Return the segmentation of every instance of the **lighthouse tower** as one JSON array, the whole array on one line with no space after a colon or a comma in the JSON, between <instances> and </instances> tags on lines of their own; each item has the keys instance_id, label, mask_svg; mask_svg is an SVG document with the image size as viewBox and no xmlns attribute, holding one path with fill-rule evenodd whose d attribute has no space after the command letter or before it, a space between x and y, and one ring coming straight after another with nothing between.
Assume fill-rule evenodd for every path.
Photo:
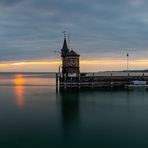
<instances>
[{"instance_id":1,"label":"lighthouse tower","mask_svg":"<svg viewBox=\"0 0 148 148\"><path fill-rule=\"evenodd\" d=\"M66 35L64 35L64 39L63 46L61 50L62 64L62 72L63 76L70 77L68 76L73 76L78 77L80 72L79 61L79 57L81 56L74 51L69 49L67 45Z\"/></svg>"}]
</instances>

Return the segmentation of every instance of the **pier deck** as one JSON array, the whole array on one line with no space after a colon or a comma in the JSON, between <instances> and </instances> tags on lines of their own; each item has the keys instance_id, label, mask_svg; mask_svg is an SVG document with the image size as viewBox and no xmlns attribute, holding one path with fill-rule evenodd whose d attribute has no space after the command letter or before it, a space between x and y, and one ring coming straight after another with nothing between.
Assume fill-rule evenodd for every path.
<instances>
[{"instance_id":1,"label":"pier deck","mask_svg":"<svg viewBox=\"0 0 148 148\"><path fill-rule=\"evenodd\" d=\"M57 85L61 88L115 88L119 87L121 88L125 88L125 86L127 86L134 83L132 82L135 81L145 81L147 85L148 83L148 75L144 74L133 75L129 74L125 75L114 75L113 77L112 73L110 76L95 76L95 74L90 74L87 76L88 75L77 77L78 78L73 77L69 77L65 78L58 76Z\"/></svg>"}]
</instances>

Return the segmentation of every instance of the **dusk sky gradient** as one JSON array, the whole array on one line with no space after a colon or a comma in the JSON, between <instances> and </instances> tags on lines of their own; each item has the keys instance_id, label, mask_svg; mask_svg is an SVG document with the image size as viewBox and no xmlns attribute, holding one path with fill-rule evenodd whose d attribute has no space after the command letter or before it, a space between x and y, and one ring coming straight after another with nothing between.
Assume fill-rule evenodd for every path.
<instances>
[{"instance_id":1,"label":"dusk sky gradient","mask_svg":"<svg viewBox=\"0 0 148 148\"><path fill-rule=\"evenodd\" d=\"M126 69L126 53L128 52L130 56L130 69L148 69L148 0L0 0L0 63L1 71L57 71L58 66L60 63L60 54L53 51L60 51L63 41L63 36L62 32L65 30L71 34L71 47L81 55L81 65L82 71L118 70Z\"/></svg>"}]
</instances>

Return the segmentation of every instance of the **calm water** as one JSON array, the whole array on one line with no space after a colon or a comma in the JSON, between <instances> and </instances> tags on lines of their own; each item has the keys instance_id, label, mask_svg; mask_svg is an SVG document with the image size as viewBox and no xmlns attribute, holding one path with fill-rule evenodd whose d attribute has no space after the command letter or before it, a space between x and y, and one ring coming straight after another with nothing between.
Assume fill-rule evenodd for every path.
<instances>
[{"instance_id":1,"label":"calm water","mask_svg":"<svg viewBox=\"0 0 148 148\"><path fill-rule=\"evenodd\" d=\"M102 148L107 147L127 147L131 148L140 147L148 147L148 90L124 91L95 91L65 92L56 93L55 83L55 79L53 75L45 74L1 74L0 77L0 148L32 148L67 147L98 147Z\"/></svg>"}]
</instances>

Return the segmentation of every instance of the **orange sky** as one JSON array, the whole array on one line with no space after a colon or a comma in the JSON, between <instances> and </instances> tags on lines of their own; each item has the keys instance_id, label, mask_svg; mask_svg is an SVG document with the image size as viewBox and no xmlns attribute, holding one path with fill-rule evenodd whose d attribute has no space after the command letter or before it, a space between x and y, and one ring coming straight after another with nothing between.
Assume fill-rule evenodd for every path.
<instances>
[{"instance_id":1,"label":"orange sky","mask_svg":"<svg viewBox=\"0 0 148 148\"><path fill-rule=\"evenodd\" d=\"M19 62L14 62L4 63L0 63L1 70L0 71L1 72L54 72L58 71L58 68L61 63L61 61L25 61L21 61ZM83 72L87 71L94 72L110 70L125 70L126 68L126 60L120 60L106 59L102 59L100 60L82 60L80 61L81 71ZM130 70L131 69L148 69L148 60L131 60L129 63Z\"/></svg>"}]
</instances>

